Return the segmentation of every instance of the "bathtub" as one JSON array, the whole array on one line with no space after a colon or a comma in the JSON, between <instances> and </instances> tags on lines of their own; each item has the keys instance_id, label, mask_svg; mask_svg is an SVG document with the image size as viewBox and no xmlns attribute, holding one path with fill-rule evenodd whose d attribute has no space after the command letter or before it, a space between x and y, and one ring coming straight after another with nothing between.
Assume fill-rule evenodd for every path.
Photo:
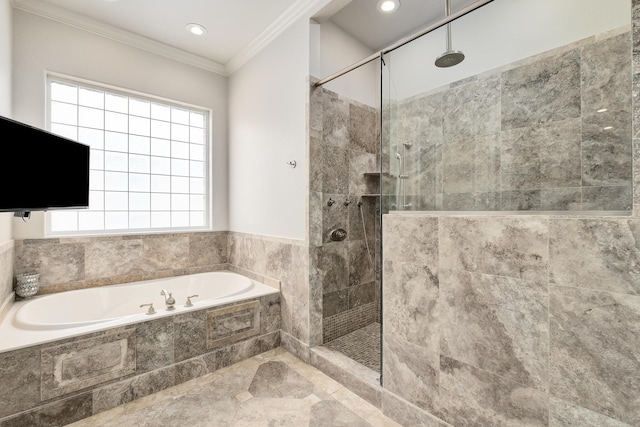
<instances>
[{"instance_id":1,"label":"bathtub","mask_svg":"<svg viewBox=\"0 0 640 427\"><path fill-rule=\"evenodd\" d=\"M32 297L31 299L14 302L0 323L0 352L53 341L60 339L89 333L200 309L208 308L277 293L280 290L231 271L217 271L84 289ZM166 290L175 300L174 310L168 310L165 301L165 296L161 295L161 290ZM153 304L154 314L149 314L148 304ZM191 306L186 302L190 296Z\"/></svg>"}]
</instances>

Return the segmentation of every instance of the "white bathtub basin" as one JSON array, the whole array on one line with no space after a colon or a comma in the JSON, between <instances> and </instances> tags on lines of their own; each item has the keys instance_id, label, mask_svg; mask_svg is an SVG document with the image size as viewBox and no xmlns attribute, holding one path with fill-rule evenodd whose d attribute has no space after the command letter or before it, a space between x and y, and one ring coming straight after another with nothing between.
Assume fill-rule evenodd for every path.
<instances>
[{"instance_id":1,"label":"white bathtub basin","mask_svg":"<svg viewBox=\"0 0 640 427\"><path fill-rule=\"evenodd\" d=\"M160 294L163 289L171 293L176 302L174 312L182 311L189 296L198 295L192 298L193 309L214 305L217 300L227 300L232 297L247 294L259 284L244 276L230 272L210 272L197 274L71 291L37 297L27 301L16 311L13 322L17 328L32 330L47 330L64 329L108 322L135 317L145 320L160 313L166 312L165 297ZM140 305L152 303L157 314L144 317L148 308Z\"/></svg>"}]
</instances>

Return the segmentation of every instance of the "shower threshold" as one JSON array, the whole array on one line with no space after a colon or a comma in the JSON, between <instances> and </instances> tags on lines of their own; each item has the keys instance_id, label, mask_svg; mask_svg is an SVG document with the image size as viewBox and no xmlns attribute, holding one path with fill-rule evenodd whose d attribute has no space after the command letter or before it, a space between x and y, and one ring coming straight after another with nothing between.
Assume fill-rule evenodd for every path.
<instances>
[{"instance_id":1,"label":"shower threshold","mask_svg":"<svg viewBox=\"0 0 640 427\"><path fill-rule=\"evenodd\" d=\"M322 346L342 354L376 372L380 372L380 323L373 323L326 343Z\"/></svg>"}]
</instances>

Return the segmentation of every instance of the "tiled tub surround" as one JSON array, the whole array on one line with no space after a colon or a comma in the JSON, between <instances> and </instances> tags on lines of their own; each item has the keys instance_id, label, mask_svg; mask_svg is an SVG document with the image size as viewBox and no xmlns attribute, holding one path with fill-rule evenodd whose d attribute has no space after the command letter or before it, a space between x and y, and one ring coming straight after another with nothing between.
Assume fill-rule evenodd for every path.
<instances>
[{"instance_id":1,"label":"tiled tub surround","mask_svg":"<svg viewBox=\"0 0 640 427\"><path fill-rule=\"evenodd\" d=\"M97 331L111 329L152 319L185 314L193 311L211 308L239 301L250 300L278 293L279 289L226 270L160 279L43 295L24 300L14 302L0 323L0 351L6 351ZM162 290L169 292L175 300L175 304L171 310L167 309ZM150 315L147 305L154 304L154 311ZM251 322L251 317L244 319L244 323ZM191 305L187 306L187 297L190 297ZM243 319L237 318L238 323Z\"/></svg>"},{"instance_id":2,"label":"tiled tub surround","mask_svg":"<svg viewBox=\"0 0 640 427\"><path fill-rule=\"evenodd\" d=\"M311 251L310 262L310 288L322 290L322 342L326 343L360 328L379 321L379 278L371 264L367 250L368 244L374 265L378 264L379 252L379 217L377 213L379 207L379 173L379 138L377 110L323 88L312 88L310 95L310 214L309 227ZM348 233L344 241L330 241L330 231L341 227Z\"/></svg>"},{"instance_id":3,"label":"tiled tub surround","mask_svg":"<svg viewBox=\"0 0 640 427\"><path fill-rule=\"evenodd\" d=\"M150 320L121 327L0 353L0 426L51 425L64 425L209 373L226 366L280 346L280 294L271 294L257 299Z\"/></svg>"},{"instance_id":4,"label":"tiled tub surround","mask_svg":"<svg viewBox=\"0 0 640 427\"><path fill-rule=\"evenodd\" d=\"M534 56L411 98L397 101L391 106L393 140L390 153L403 153L402 143L408 142L413 145L405 151L406 192L412 207L406 210L431 211L505 211L528 210L546 211L565 210L597 211L606 210L615 211L632 210L632 165L631 32L625 27ZM395 195L396 181L391 178L385 193ZM390 162L392 177L397 175L397 163L393 157Z\"/></svg>"},{"instance_id":5,"label":"tiled tub surround","mask_svg":"<svg viewBox=\"0 0 640 427\"><path fill-rule=\"evenodd\" d=\"M33 271L40 273L40 294L93 287L209 271L224 270L228 268L228 239L227 232L201 232L195 233L157 234L96 237L77 237L42 239L15 240L15 274Z\"/></svg>"},{"instance_id":6,"label":"tiled tub surround","mask_svg":"<svg viewBox=\"0 0 640 427\"><path fill-rule=\"evenodd\" d=\"M309 287L309 248L307 242L245 233L229 232L229 254L228 258L230 269L250 277L255 274L265 277L277 278L280 282L282 322L282 346L305 361L309 362L309 347L319 342L321 335L321 295L313 288Z\"/></svg>"},{"instance_id":7,"label":"tiled tub surround","mask_svg":"<svg viewBox=\"0 0 640 427\"><path fill-rule=\"evenodd\" d=\"M636 217L500 216L393 214L383 217L384 248L383 333L383 411L405 426L431 414L455 426L570 426L640 426L640 334L640 239L640 219Z\"/></svg>"}]
</instances>

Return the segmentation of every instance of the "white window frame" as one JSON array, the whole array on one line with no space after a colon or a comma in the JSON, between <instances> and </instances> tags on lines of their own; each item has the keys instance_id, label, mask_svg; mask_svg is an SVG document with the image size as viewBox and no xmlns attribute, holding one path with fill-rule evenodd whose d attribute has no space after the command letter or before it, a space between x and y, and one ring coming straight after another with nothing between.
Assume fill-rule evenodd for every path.
<instances>
[{"instance_id":1,"label":"white window frame","mask_svg":"<svg viewBox=\"0 0 640 427\"><path fill-rule=\"evenodd\" d=\"M91 198L96 194L90 180L90 205L88 209L59 210L47 212L45 216L45 236L55 237L72 236L147 234L205 231L211 230L212 218L211 190L212 162L211 156L212 126L212 111L207 108L157 96L56 73L48 72L46 76L46 128L54 133L85 143L76 133L75 137L71 134L66 135L60 131L56 132L56 125L52 126L52 81L98 91L180 110L188 110L189 116L193 113L204 115L204 163L203 168L204 177L193 177L189 171L188 181L204 179L204 211L176 209L161 210L173 219L173 214L189 216L189 225L152 226L151 221L153 209L149 205L149 210L140 211L140 213L149 213L149 227L136 227L131 224L132 212L137 212L128 205L126 211L127 217L127 227L109 228L106 219L111 212L103 206L101 210L92 209ZM55 215L71 215L76 214L76 230L54 230ZM102 214L102 229L85 229L80 226L83 213ZM127 136L127 149L119 154L126 154L127 159L126 172L127 178L131 177L130 155L132 155L129 140L131 130L129 123L126 132L122 134ZM128 178L126 190L119 191L122 194L126 193L129 204L137 192L131 191L131 182ZM158 175L150 171L141 175L148 175L150 183L153 176L165 178L177 178L171 171L169 175L164 174ZM192 215L196 215L203 211L202 224L191 225ZM103 148L95 148L89 144L91 148L91 157L96 151L98 156L104 156L105 152L113 153ZM102 173L103 181L105 173L104 162L102 169L95 169L93 162L90 173ZM190 192L179 194L183 198L199 197ZM164 160L176 159L184 163L184 158L179 159L171 154ZM171 135L167 141L173 149L175 141ZM149 201L155 193L149 183ZM132 115L129 110L126 114L128 122ZM200 162L189 157L187 161L191 166L191 161ZM80 123L75 124L76 132L80 127ZM108 191L103 187L101 191L104 195ZM199 145L190 140L188 145ZM168 121L169 126L176 123ZM148 153L150 163L152 155ZM176 194L169 192L170 197ZM103 106L103 114L107 108ZM182 181L186 177L179 177Z\"/></svg>"}]
</instances>

